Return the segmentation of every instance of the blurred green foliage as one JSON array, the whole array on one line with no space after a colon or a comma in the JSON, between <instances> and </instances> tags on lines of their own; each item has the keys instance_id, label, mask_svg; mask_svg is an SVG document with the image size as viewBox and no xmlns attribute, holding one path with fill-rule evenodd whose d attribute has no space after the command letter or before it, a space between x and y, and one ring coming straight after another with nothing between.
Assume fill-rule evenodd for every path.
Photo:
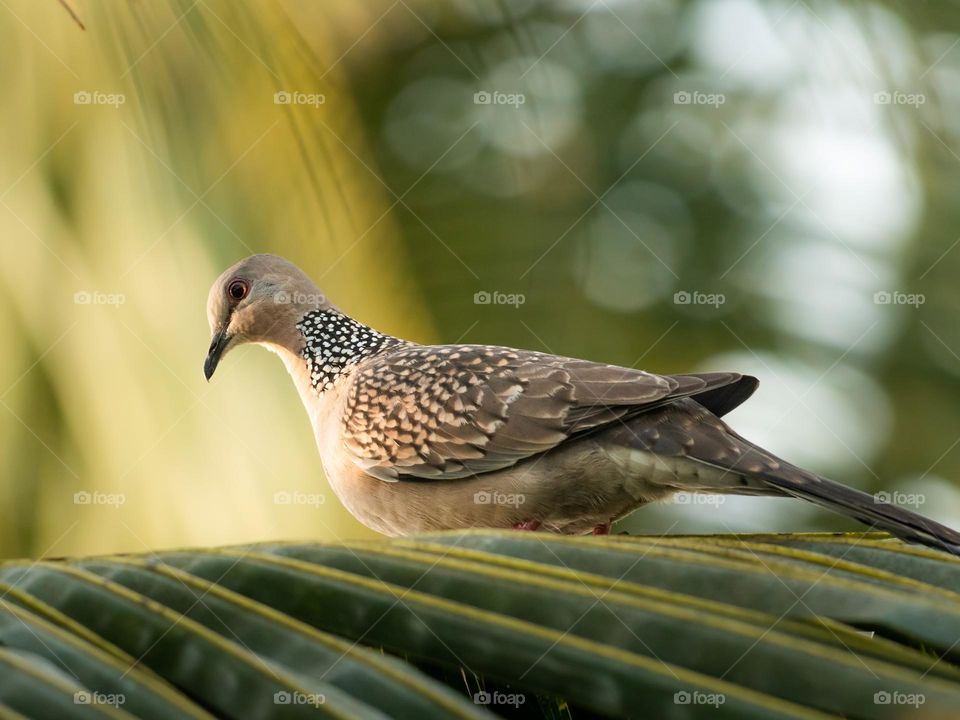
<instances>
[{"instance_id":1,"label":"blurred green foliage","mask_svg":"<svg viewBox=\"0 0 960 720\"><path fill-rule=\"evenodd\" d=\"M738 430L794 461L870 490L885 489L940 520L960 525L960 376L960 325L956 322L960 263L960 12L951 4L701 1L499 2L488 0L365 2L79 1L83 32L54 0L11 0L0 8L0 127L0 555L62 554L288 538L333 538L366 535L329 493L294 389L273 357L249 348L234 355L209 387L199 372L208 337L203 308L209 285L225 265L251 252L277 251L306 268L340 307L382 330L425 342L478 342L520 346L668 372L723 368L753 372L763 381L755 399L729 417ZM849 525L790 501L726 499L723 503L646 509L626 523L646 530L800 529Z\"/></svg>"}]
</instances>

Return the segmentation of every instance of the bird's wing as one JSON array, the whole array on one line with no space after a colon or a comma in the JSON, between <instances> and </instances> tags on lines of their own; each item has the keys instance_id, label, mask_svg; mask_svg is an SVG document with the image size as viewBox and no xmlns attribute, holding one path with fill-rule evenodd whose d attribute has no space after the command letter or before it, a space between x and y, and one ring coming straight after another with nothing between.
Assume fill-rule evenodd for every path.
<instances>
[{"instance_id":1,"label":"bird's wing","mask_svg":"<svg viewBox=\"0 0 960 720\"><path fill-rule=\"evenodd\" d=\"M403 479L456 479L501 469L553 448L574 435L585 433L676 398L704 394L745 381L751 389L756 381L736 373L714 373L662 376L622 367L500 347L459 345L455 346L407 346L369 360L358 368L349 386L342 419L344 447L355 462L370 475L388 481Z\"/></svg>"}]
</instances>

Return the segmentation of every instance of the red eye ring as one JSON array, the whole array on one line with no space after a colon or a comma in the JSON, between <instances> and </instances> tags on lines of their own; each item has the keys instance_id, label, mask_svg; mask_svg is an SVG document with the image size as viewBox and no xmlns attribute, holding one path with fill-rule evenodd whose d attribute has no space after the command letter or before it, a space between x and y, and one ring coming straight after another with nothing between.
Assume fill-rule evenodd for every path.
<instances>
[{"instance_id":1,"label":"red eye ring","mask_svg":"<svg viewBox=\"0 0 960 720\"><path fill-rule=\"evenodd\" d=\"M227 287L227 296L231 302L236 303L244 299L247 295L249 291L249 285L245 280L236 279L231 281Z\"/></svg>"}]
</instances>

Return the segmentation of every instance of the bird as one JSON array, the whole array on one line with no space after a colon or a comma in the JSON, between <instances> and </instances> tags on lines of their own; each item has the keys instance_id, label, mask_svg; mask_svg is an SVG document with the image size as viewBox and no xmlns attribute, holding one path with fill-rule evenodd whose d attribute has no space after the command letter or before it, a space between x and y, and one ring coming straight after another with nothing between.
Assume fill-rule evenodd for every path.
<instances>
[{"instance_id":1,"label":"bird","mask_svg":"<svg viewBox=\"0 0 960 720\"><path fill-rule=\"evenodd\" d=\"M608 535L611 524L643 506L684 492L799 498L840 513L907 541L960 555L960 533L919 514L791 464L737 434L722 418L756 391L758 379L735 371L661 375L627 367L508 347L465 344L423 345L381 333L340 311L298 266L274 254L255 254L237 262L222 273L209 290L207 312L212 337L202 370L208 382L227 352L250 342L278 353L295 384L310 420L324 472L337 498L364 525L387 536L406 536L435 531L495 528L573 534Z\"/></svg>"}]
</instances>

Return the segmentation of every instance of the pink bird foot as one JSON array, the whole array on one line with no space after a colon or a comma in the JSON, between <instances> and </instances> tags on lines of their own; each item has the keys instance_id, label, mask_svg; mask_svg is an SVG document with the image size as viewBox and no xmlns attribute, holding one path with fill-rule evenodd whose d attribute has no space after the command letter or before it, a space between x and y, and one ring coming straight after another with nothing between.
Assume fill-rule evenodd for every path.
<instances>
[{"instance_id":1,"label":"pink bird foot","mask_svg":"<svg viewBox=\"0 0 960 720\"><path fill-rule=\"evenodd\" d=\"M596 525L591 532L592 535L610 535L610 523Z\"/></svg>"},{"instance_id":2,"label":"pink bird foot","mask_svg":"<svg viewBox=\"0 0 960 720\"><path fill-rule=\"evenodd\" d=\"M541 522L536 520L528 520L513 524L512 528L516 530L527 531L536 531L541 526Z\"/></svg>"}]
</instances>

